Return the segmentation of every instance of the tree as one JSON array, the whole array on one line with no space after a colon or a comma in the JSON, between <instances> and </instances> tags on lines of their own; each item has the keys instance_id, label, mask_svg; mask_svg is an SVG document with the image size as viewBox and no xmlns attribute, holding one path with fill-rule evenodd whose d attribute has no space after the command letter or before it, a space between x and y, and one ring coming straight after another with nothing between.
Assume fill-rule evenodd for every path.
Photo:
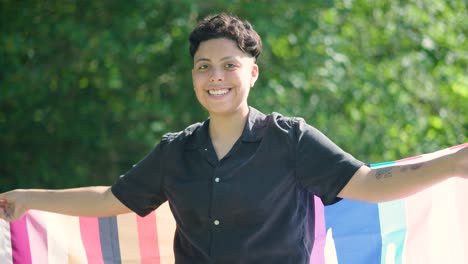
<instances>
[{"instance_id":1,"label":"tree","mask_svg":"<svg viewBox=\"0 0 468 264\"><path fill-rule=\"evenodd\" d=\"M166 1L84 1L50 2L5 0L0 3L1 27L0 50L0 157L1 189L36 187L59 188L81 185L109 184L145 155L158 141L163 133L182 129L191 123L203 120L208 116L195 100L190 77L192 60L188 54L188 34L198 20L210 13L231 12L249 20L264 39L264 52L260 58L260 78L250 96L250 104L265 112L277 111L287 115L301 116L321 130L346 150L367 163L395 159L467 141L468 57L466 53L468 26L466 18L467 4L463 1L412 1L403 3L384 1L304 1L280 2L241 0L196 3L188 0Z\"/></svg>"}]
</instances>

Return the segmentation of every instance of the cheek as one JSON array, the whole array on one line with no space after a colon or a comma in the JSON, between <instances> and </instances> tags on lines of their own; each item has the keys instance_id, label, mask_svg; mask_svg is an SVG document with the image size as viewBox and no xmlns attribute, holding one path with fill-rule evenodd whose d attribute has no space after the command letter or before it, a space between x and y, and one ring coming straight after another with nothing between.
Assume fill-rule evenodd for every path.
<instances>
[{"instance_id":1,"label":"cheek","mask_svg":"<svg viewBox=\"0 0 468 264\"><path fill-rule=\"evenodd\" d=\"M249 86L249 88L251 83L252 77L251 75L250 72L245 71L240 75L236 76L236 77L239 81L243 83L243 86Z\"/></svg>"},{"instance_id":2,"label":"cheek","mask_svg":"<svg viewBox=\"0 0 468 264\"><path fill-rule=\"evenodd\" d=\"M203 93L204 87L204 81L199 78L196 77L192 79L193 89L194 91L196 96L198 97Z\"/></svg>"},{"instance_id":3,"label":"cheek","mask_svg":"<svg viewBox=\"0 0 468 264\"><path fill-rule=\"evenodd\" d=\"M204 105L204 100L205 100L204 98L202 89L195 87L194 88L195 98L196 98L198 102L202 105Z\"/></svg>"},{"instance_id":4,"label":"cheek","mask_svg":"<svg viewBox=\"0 0 468 264\"><path fill-rule=\"evenodd\" d=\"M203 82L202 78L199 77L201 76L196 75L192 75L192 82L195 90L199 89Z\"/></svg>"}]
</instances>

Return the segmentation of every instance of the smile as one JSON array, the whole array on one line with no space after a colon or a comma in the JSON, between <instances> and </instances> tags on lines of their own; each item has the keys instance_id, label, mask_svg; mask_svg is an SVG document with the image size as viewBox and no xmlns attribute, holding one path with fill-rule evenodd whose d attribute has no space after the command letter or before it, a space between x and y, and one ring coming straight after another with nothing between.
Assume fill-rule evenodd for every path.
<instances>
[{"instance_id":1,"label":"smile","mask_svg":"<svg viewBox=\"0 0 468 264\"><path fill-rule=\"evenodd\" d=\"M211 95L217 96L221 96L227 94L231 89L229 88L225 88L227 89L214 89L208 90L208 93Z\"/></svg>"}]
</instances>

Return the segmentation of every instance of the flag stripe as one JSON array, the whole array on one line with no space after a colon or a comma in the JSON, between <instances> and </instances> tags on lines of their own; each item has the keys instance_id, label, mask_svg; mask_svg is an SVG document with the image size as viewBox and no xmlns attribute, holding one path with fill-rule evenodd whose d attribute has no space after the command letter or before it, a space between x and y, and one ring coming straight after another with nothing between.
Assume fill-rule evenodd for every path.
<instances>
[{"instance_id":1,"label":"flag stripe","mask_svg":"<svg viewBox=\"0 0 468 264\"><path fill-rule=\"evenodd\" d=\"M10 225L7 221L0 220L0 260L5 264L11 264L13 263L11 237Z\"/></svg>"},{"instance_id":2,"label":"flag stripe","mask_svg":"<svg viewBox=\"0 0 468 264\"><path fill-rule=\"evenodd\" d=\"M464 143L457 145L452 146L447 149L453 150L460 149L466 147L468 147L468 142L466 143Z\"/></svg>"},{"instance_id":3,"label":"flag stripe","mask_svg":"<svg viewBox=\"0 0 468 264\"><path fill-rule=\"evenodd\" d=\"M379 216L381 229L382 241L382 254L381 259L382 263L387 263L390 259L395 263L402 263L402 258L404 245L406 238L406 226L405 205L403 200L398 200L396 201L388 202L379 204Z\"/></svg>"},{"instance_id":4,"label":"flag stripe","mask_svg":"<svg viewBox=\"0 0 468 264\"><path fill-rule=\"evenodd\" d=\"M84 217L79 217L80 229L80 233L84 248L85 248L88 263L99 264L103 264L103 258L99 233L99 225L98 218Z\"/></svg>"},{"instance_id":5,"label":"flag stripe","mask_svg":"<svg viewBox=\"0 0 468 264\"><path fill-rule=\"evenodd\" d=\"M459 230L458 230L460 238L460 244L462 249L460 254L460 259L461 263L468 263L468 212L467 208L468 196L468 181L460 179L455 179L455 199L454 203L456 204L456 215L450 215L447 217L453 217L457 219L456 225L458 226Z\"/></svg>"},{"instance_id":6,"label":"flag stripe","mask_svg":"<svg viewBox=\"0 0 468 264\"><path fill-rule=\"evenodd\" d=\"M376 204L364 203L350 200L346 200L330 206L325 207L325 218L327 226L327 230L331 229L334 238L334 242L336 249L338 263L380 263L381 259L381 251L382 245L378 205ZM347 212L346 218L342 218L343 212ZM353 231L355 232L353 236Z\"/></svg>"},{"instance_id":7,"label":"flag stripe","mask_svg":"<svg viewBox=\"0 0 468 264\"><path fill-rule=\"evenodd\" d=\"M58 214L50 213L43 212L42 214L46 223L48 247L48 259L50 264L68 263L68 254L69 250L66 236L67 236L66 230L64 228L63 222L67 220L66 216Z\"/></svg>"},{"instance_id":8,"label":"flag stripe","mask_svg":"<svg viewBox=\"0 0 468 264\"><path fill-rule=\"evenodd\" d=\"M404 263L430 263L427 252L429 248L429 239L428 232L429 230L428 221L424 221L430 216L430 203L432 199L430 191L425 191L415 196L410 197L405 200L405 208L407 232L408 233L405 248L403 259Z\"/></svg>"},{"instance_id":9,"label":"flag stripe","mask_svg":"<svg viewBox=\"0 0 468 264\"><path fill-rule=\"evenodd\" d=\"M173 251L173 239L176 227L176 224L169 207L169 203L165 202L159 207L155 213L156 217L156 221L158 242L158 247L160 256L160 260L161 264L173 264L175 261Z\"/></svg>"},{"instance_id":10,"label":"flag stripe","mask_svg":"<svg viewBox=\"0 0 468 264\"><path fill-rule=\"evenodd\" d=\"M37 211L31 211L26 217L26 221L30 243L32 246L30 247L31 255L31 259L33 263L39 263L37 264L45 263L49 263L48 256L48 247L46 226L44 220L41 215L41 212Z\"/></svg>"},{"instance_id":11,"label":"flag stripe","mask_svg":"<svg viewBox=\"0 0 468 264\"><path fill-rule=\"evenodd\" d=\"M138 263L141 261L140 252L138 245L138 239L137 224L136 215L132 213L125 214L117 216L117 229L119 238L124 237L126 238L119 240L120 255L122 263Z\"/></svg>"},{"instance_id":12,"label":"flag stripe","mask_svg":"<svg viewBox=\"0 0 468 264\"><path fill-rule=\"evenodd\" d=\"M324 212L324 207L319 197L314 196L313 202L314 208L314 215L310 216L315 218L315 222L314 231L315 241L312 250L310 260L310 264L325 264L325 259L323 253L325 249L326 239L326 230Z\"/></svg>"},{"instance_id":13,"label":"flag stripe","mask_svg":"<svg viewBox=\"0 0 468 264\"><path fill-rule=\"evenodd\" d=\"M22 217L22 218L14 222L10 223L11 240L13 253L13 263L17 263L26 264L32 263L30 249L30 244L27 227L26 220L27 215Z\"/></svg>"},{"instance_id":14,"label":"flag stripe","mask_svg":"<svg viewBox=\"0 0 468 264\"><path fill-rule=\"evenodd\" d=\"M156 227L156 217L154 212L145 217L141 217L137 216L137 220L138 226L137 224L139 239L139 246L141 254L141 264L159 264L160 262L159 254L158 239L157 237L158 231Z\"/></svg>"},{"instance_id":15,"label":"flag stripe","mask_svg":"<svg viewBox=\"0 0 468 264\"><path fill-rule=\"evenodd\" d=\"M79 217L70 216L64 215L60 215L60 222L63 227L64 234L65 234L64 238L66 242L68 253L67 255L68 259L68 263L86 263L87 259L85 249L81 239L80 228Z\"/></svg>"},{"instance_id":16,"label":"flag stripe","mask_svg":"<svg viewBox=\"0 0 468 264\"><path fill-rule=\"evenodd\" d=\"M468 198L468 180L459 178L453 178L405 199L385 203L373 204L347 200L324 208L319 198L315 197L311 200L309 211L315 213L315 219L309 219L309 228L304 232L315 232L315 243L312 249L310 263L328 264L341 263L353 264L364 263L453 263L457 264L468 263L468 211L466 205ZM163 263L174 263L173 246L173 237L176 225L166 201L157 211L142 219L134 213L107 218L83 218L36 211L30 211L21 219L10 224L0 220L0 263L12 264L47 263L53 264L70 263ZM466 143L432 153L400 160L371 164L371 167L408 164L425 161L457 151L468 144Z\"/></svg>"},{"instance_id":17,"label":"flag stripe","mask_svg":"<svg viewBox=\"0 0 468 264\"><path fill-rule=\"evenodd\" d=\"M117 222L116 217L104 217L99 219L99 228L101 245L103 258L104 263L109 264L121 263L121 258L120 254L119 241L117 226Z\"/></svg>"},{"instance_id":18,"label":"flag stripe","mask_svg":"<svg viewBox=\"0 0 468 264\"><path fill-rule=\"evenodd\" d=\"M429 239L430 245L429 252L430 256L429 257L432 263L456 263L454 262L464 256L461 253L462 250L459 230L456 219L457 218L451 217L457 214L456 202L455 204L456 193L449 191L454 189L454 181L450 180L436 186L432 190L432 202L430 214L429 228ZM450 241L451 246L447 248L444 244Z\"/></svg>"}]
</instances>

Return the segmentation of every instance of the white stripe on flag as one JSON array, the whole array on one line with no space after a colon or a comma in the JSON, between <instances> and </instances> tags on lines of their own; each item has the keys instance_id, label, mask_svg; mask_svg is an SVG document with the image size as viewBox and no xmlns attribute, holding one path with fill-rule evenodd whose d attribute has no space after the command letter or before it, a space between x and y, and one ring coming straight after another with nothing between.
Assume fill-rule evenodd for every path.
<instances>
[{"instance_id":1,"label":"white stripe on flag","mask_svg":"<svg viewBox=\"0 0 468 264\"><path fill-rule=\"evenodd\" d=\"M5 221L0 219L0 263L8 264L12 264L13 263L12 256L12 251L11 238L10 227L9 223Z\"/></svg>"}]
</instances>

